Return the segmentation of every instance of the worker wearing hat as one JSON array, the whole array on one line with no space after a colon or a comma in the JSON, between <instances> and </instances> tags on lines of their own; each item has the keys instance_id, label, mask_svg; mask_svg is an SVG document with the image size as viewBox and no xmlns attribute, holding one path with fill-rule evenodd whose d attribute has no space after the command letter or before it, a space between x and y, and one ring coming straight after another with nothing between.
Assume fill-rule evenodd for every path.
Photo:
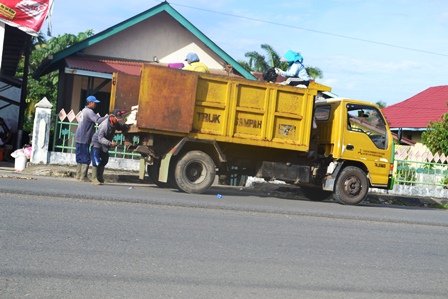
<instances>
[{"instance_id":1,"label":"worker wearing hat","mask_svg":"<svg viewBox=\"0 0 448 299\"><path fill-rule=\"evenodd\" d=\"M94 111L97 105L100 102L95 96L91 95L86 98L86 107L82 110L81 119L78 125L75 135L75 140L76 146L75 153L77 166L75 178L78 180L83 181L89 182L90 181L87 176L88 174L88 169L91 162L90 154L89 149L93 134L95 129L95 125L101 123L107 119L107 115L103 117L98 116Z\"/></svg>"},{"instance_id":2,"label":"worker wearing hat","mask_svg":"<svg viewBox=\"0 0 448 299\"><path fill-rule=\"evenodd\" d=\"M104 183L103 175L106 164L107 165L109 158L109 149L112 147L116 147L117 143L113 139L116 131L128 132L129 127L126 125L118 123L123 117L126 112L125 110L116 109L110 113L106 121L102 122L99 126L97 132L93 135L92 142L91 154L92 166L92 184L99 185Z\"/></svg>"},{"instance_id":3,"label":"worker wearing hat","mask_svg":"<svg viewBox=\"0 0 448 299\"><path fill-rule=\"evenodd\" d=\"M191 52L187 54L185 61L187 61L188 65L183 68L183 70L195 71L197 72L210 73L208 66L201 62L200 61L198 55L195 53Z\"/></svg>"},{"instance_id":4,"label":"worker wearing hat","mask_svg":"<svg viewBox=\"0 0 448 299\"><path fill-rule=\"evenodd\" d=\"M295 78L300 79L295 81L303 85L307 86L309 85L310 77L307 72L305 67L303 64L303 57L299 53L289 50L283 56L280 61L284 62L288 62L288 67L286 71L280 70L282 69L276 68L275 70L277 74L286 78Z\"/></svg>"}]
</instances>

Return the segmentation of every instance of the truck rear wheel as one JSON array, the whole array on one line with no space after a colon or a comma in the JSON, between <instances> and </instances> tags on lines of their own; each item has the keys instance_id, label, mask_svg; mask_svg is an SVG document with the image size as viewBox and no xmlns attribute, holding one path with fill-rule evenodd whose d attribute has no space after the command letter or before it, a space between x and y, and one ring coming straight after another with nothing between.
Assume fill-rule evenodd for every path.
<instances>
[{"instance_id":1,"label":"truck rear wheel","mask_svg":"<svg viewBox=\"0 0 448 299\"><path fill-rule=\"evenodd\" d=\"M154 159L152 165L147 165L147 171L148 175L150 178L154 183L156 185L161 188L170 188L171 186L172 185L167 182L163 182L159 181L158 176L159 178L159 171L161 162L160 159Z\"/></svg>"},{"instance_id":2,"label":"truck rear wheel","mask_svg":"<svg viewBox=\"0 0 448 299\"><path fill-rule=\"evenodd\" d=\"M319 188L301 186L300 189L303 195L308 199L312 201L322 201L329 198L332 194L332 192L330 191L326 191Z\"/></svg>"},{"instance_id":3,"label":"truck rear wheel","mask_svg":"<svg viewBox=\"0 0 448 299\"><path fill-rule=\"evenodd\" d=\"M367 177L364 171L357 167L352 166L348 166L341 171L336 182L334 194L335 198L339 201L344 204L351 205L356 205L360 203L366 199L368 191L369 186Z\"/></svg>"},{"instance_id":4,"label":"truck rear wheel","mask_svg":"<svg viewBox=\"0 0 448 299\"><path fill-rule=\"evenodd\" d=\"M179 190L189 193L203 193L213 184L216 173L214 161L205 153L201 151L189 151L177 161L174 173L175 181Z\"/></svg>"}]
</instances>

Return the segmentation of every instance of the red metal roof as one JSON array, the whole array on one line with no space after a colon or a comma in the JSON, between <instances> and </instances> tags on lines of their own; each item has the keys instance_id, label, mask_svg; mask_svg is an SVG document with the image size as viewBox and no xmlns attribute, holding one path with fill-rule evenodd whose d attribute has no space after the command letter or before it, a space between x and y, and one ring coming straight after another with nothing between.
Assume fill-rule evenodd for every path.
<instances>
[{"instance_id":1,"label":"red metal roof","mask_svg":"<svg viewBox=\"0 0 448 299\"><path fill-rule=\"evenodd\" d=\"M131 61L98 57L88 56L83 57L77 56L72 56L65 58L65 60L68 68L79 70L89 71L101 73L106 73L111 74L115 72L119 72L128 74L133 75L140 76L141 69L144 62L136 61ZM241 77L243 76L233 73L230 68L229 72L222 70L211 69L210 73L214 74L231 76L232 77ZM164 66L169 66L163 63L159 63L159 65Z\"/></svg>"},{"instance_id":2,"label":"red metal roof","mask_svg":"<svg viewBox=\"0 0 448 299\"><path fill-rule=\"evenodd\" d=\"M426 128L430 121L440 120L442 115L448 112L448 108L447 104L448 100L448 85L431 87L412 97L402 102L383 108L382 111L386 117L388 123L391 128Z\"/></svg>"},{"instance_id":3,"label":"red metal roof","mask_svg":"<svg viewBox=\"0 0 448 299\"><path fill-rule=\"evenodd\" d=\"M91 71L102 73L110 73L119 72L139 76L141 68L143 63L139 62L119 60L115 60L99 58L85 57L72 57L74 56L65 58L68 67L73 69Z\"/></svg>"}]
</instances>

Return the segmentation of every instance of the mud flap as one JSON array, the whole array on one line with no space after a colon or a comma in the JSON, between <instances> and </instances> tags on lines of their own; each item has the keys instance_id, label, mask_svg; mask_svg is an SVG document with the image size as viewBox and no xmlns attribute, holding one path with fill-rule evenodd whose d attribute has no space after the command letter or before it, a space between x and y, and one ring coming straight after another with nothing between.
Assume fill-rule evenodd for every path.
<instances>
[{"instance_id":1,"label":"mud flap","mask_svg":"<svg viewBox=\"0 0 448 299\"><path fill-rule=\"evenodd\" d=\"M339 173L342 168L343 162L339 162L338 164L332 173L325 176L322 181L322 189L326 191L334 191L334 187L336 179Z\"/></svg>"},{"instance_id":2,"label":"mud flap","mask_svg":"<svg viewBox=\"0 0 448 299\"><path fill-rule=\"evenodd\" d=\"M168 181L168 174L170 170L170 164L171 158L173 155L168 153L163 157L162 162L160 165L159 176L159 181L163 183L167 183Z\"/></svg>"},{"instance_id":3,"label":"mud flap","mask_svg":"<svg viewBox=\"0 0 448 299\"><path fill-rule=\"evenodd\" d=\"M133 151L140 154L139 174L139 178L140 180L144 180L146 171L146 166L147 162L151 162L147 160L151 160L153 158L149 155L153 152L146 146L142 146L140 145Z\"/></svg>"},{"instance_id":4,"label":"mud flap","mask_svg":"<svg viewBox=\"0 0 448 299\"><path fill-rule=\"evenodd\" d=\"M332 191L334 190L335 178L330 175L329 175L323 179L322 188L323 190L328 191Z\"/></svg>"},{"instance_id":5,"label":"mud flap","mask_svg":"<svg viewBox=\"0 0 448 299\"><path fill-rule=\"evenodd\" d=\"M146 171L146 158L142 156L143 157L140 157L139 174L139 178L140 180L144 180Z\"/></svg>"}]
</instances>

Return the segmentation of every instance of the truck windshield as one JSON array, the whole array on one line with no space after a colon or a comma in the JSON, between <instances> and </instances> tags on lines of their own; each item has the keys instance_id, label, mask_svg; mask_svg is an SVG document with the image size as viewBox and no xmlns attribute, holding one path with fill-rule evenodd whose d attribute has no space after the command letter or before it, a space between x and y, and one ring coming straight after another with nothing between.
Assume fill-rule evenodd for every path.
<instances>
[{"instance_id":1,"label":"truck windshield","mask_svg":"<svg viewBox=\"0 0 448 299\"><path fill-rule=\"evenodd\" d=\"M367 135L376 146L381 149L387 149L387 136L385 122L380 112L376 108L367 106L349 104L347 107L348 114L347 115L347 122L348 130L361 133Z\"/></svg>"}]
</instances>

